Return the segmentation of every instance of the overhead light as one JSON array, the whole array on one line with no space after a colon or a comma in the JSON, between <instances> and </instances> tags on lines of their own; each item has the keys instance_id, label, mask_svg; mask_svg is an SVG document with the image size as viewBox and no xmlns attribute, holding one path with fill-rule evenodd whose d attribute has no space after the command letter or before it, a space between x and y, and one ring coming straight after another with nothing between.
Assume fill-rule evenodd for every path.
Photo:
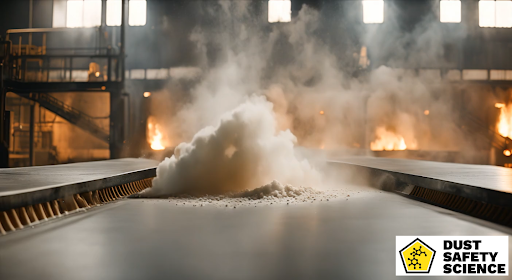
<instances>
[{"instance_id":1,"label":"overhead light","mask_svg":"<svg viewBox=\"0 0 512 280\"><path fill-rule=\"evenodd\" d=\"M151 92L145 92L144 91L143 96L146 98L151 96Z\"/></svg>"}]
</instances>

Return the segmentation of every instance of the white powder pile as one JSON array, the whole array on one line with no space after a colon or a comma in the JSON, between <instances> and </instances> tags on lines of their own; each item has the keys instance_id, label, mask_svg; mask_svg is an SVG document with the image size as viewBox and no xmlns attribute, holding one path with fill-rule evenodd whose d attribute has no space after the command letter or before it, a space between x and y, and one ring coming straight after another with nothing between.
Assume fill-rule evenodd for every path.
<instances>
[{"instance_id":1,"label":"white powder pile","mask_svg":"<svg viewBox=\"0 0 512 280\"><path fill-rule=\"evenodd\" d=\"M233 197L240 198L261 199L267 197L283 198L290 197L298 197L304 195L304 196L321 194L322 192L314 190L315 189L299 186L301 187L294 187L290 185L283 186L280 182L275 180L270 183L252 190L247 190L240 192L227 195Z\"/></svg>"},{"instance_id":2,"label":"white powder pile","mask_svg":"<svg viewBox=\"0 0 512 280\"><path fill-rule=\"evenodd\" d=\"M143 200L152 203L168 203L177 207L188 207L234 209L265 207L289 207L303 205L319 205L331 203L349 202L350 200L370 194L378 191L378 190L367 188L353 188L349 187L341 189L335 189L319 191L309 188L285 186L276 181L274 181L266 185L249 191L244 191L233 193L227 193L223 195L205 195L196 197L186 194L168 197L167 199L149 200Z\"/></svg>"},{"instance_id":3,"label":"white powder pile","mask_svg":"<svg viewBox=\"0 0 512 280\"><path fill-rule=\"evenodd\" d=\"M182 143L177 146L174 155L160 163L157 169L157 176L153 182L153 187L141 195L145 197L166 197L186 194L196 196L203 196L207 194L218 195L224 195L231 193L233 197L290 197L315 193L312 189L304 187L292 187L287 184L311 187L320 185L320 174L304 159L299 159L294 148L297 139L289 130L283 131L278 130L272 103L268 102L264 96L250 98L244 103L233 110L224 114L217 126L206 127L195 134L190 143Z\"/></svg>"},{"instance_id":4,"label":"white powder pile","mask_svg":"<svg viewBox=\"0 0 512 280\"><path fill-rule=\"evenodd\" d=\"M251 192L262 189L260 188L251 191L234 193L223 195L207 195L199 197L195 197L188 195L182 195L175 197L170 197L167 199L169 203L184 207L206 207L229 208L259 207L268 206L277 206L281 205L288 206L304 204L321 203L327 203L334 200L343 198L343 192L338 190L333 190L321 192L310 189L304 188L304 191L300 191L299 188L295 188L288 186L295 190L286 192L284 186L282 191L273 190L264 196L262 191L255 195Z\"/></svg>"}]
</instances>

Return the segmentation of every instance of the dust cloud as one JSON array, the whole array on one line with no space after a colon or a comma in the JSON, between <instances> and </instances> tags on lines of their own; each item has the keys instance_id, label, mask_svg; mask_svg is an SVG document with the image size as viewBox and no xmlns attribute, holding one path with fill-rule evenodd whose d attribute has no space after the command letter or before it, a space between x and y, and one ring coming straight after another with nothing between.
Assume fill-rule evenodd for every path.
<instances>
[{"instance_id":1,"label":"dust cloud","mask_svg":"<svg viewBox=\"0 0 512 280\"><path fill-rule=\"evenodd\" d=\"M194 47L197 67L183 68L162 92L152 111L164 130L167 147L176 147L173 157L167 158L159 165L153 189L146 194L152 196L187 194L196 195L215 195L254 189L276 180L282 184L297 187L317 187L323 184L320 172L298 153L297 146L315 149L350 151L354 154L364 154L378 137L376 128L399 136L409 148L428 150L457 150L467 141L456 123L456 117L453 113L454 102L451 94L459 89L443 81L439 75L427 71L417 72L387 67L383 57L389 56L389 63L405 62L413 67L418 63L443 60L442 45L435 35L441 32L433 19L428 18L405 36L400 37L398 31L386 30L394 42L381 47L374 55L382 61L370 71L366 68L373 63L365 45L371 47L382 34L373 34L371 30L358 42L344 28L325 22L319 11L304 5L292 22L284 24L267 24L266 11L260 4L247 1L201 2L199 11L202 19L192 31L188 39ZM418 62L407 50L406 45L412 45ZM421 42L428 41L424 51L417 38Z\"/></svg>"},{"instance_id":2,"label":"dust cloud","mask_svg":"<svg viewBox=\"0 0 512 280\"><path fill-rule=\"evenodd\" d=\"M177 146L173 156L164 160L157 168L157 176L153 182L153 188L146 192L145 196L160 196L177 195L186 193L197 196L210 194L215 195L231 192L242 191L246 189L254 189L274 180L288 184L313 187L320 183L320 174L312 168L307 160L299 160L296 156L294 148L297 139L289 130L283 131L278 131L274 112L272 110L273 105L260 95L259 97L249 97L247 101L231 111L224 114L216 126L208 126L197 132L190 143L183 142ZM281 192L288 193L290 189L274 188L269 192ZM259 191L267 194L269 187ZM302 189L293 189L298 192ZM274 185L279 187L280 183Z\"/></svg>"}]
</instances>

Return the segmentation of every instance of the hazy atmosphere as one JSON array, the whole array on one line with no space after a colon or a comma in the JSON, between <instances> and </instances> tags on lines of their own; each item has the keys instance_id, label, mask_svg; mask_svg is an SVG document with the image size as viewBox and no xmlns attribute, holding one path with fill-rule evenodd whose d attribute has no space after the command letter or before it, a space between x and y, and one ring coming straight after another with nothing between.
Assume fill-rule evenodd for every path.
<instances>
[{"instance_id":1,"label":"hazy atmosphere","mask_svg":"<svg viewBox=\"0 0 512 280\"><path fill-rule=\"evenodd\" d=\"M205 279L268 280L295 279L402 279L402 275L465 279L510 279L512 217L512 0L10 0L0 1L0 279L16 280L35 279L75 280L104 279Z\"/></svg>"}]
</instances>

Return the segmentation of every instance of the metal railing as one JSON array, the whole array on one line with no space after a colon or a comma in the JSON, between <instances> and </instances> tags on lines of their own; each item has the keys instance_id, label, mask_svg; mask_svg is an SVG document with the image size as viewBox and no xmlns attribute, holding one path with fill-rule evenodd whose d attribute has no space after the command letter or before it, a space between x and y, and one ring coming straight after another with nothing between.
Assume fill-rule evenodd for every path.
<instances>
[{"instance_id":1,"label":"metal railing","mask_svg":"<svg viewBox=\"0 0 512 280\"><path fill-rule=\"evenodd\" d=\"M30 29L18 29L8 30L6 38L10 45L5 65L7 68L5 79L18 82L112 82L121 81L122 77L121 68L121 58L119 50L111 47L69 48L47 48L46 44L47 40L47 34L70 31L68 28L32 28ZM32 34L42 34L42 39L37 46L33 44ZM9 41L9 36L18 35L17 42L13 42ZM28 39L23 40L23 36L28 36ZM23 41L28 42L28 44L23 44Z\"/></svg>"},{"instance_id":2,"label":"metal railing","mask_svg":"<svg viewBox=\"0 0 512 280\"><path fill-rule=\"evenodd\" d=\"M8 73L8 79L13 81L24 82L92 82L103 81L111 82L120 81L121 77L119 69L119 56L116 54L112 54L112 50L108 49L105 54L33 54L19 55L15 54L10 57Z\"/></svg>"}]
</instances>

